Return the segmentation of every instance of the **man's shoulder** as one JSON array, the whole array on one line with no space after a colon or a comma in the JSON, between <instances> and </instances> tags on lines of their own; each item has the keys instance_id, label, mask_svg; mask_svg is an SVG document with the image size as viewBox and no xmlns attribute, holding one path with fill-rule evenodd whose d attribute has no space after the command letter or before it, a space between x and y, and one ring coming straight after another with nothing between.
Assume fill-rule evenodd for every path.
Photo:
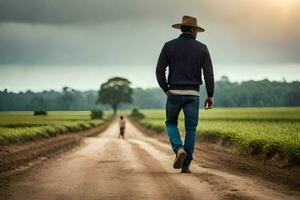
<instances>
[{"instance_id":1,"label":"man's shoulder","mask_svg":"<svg viewBox=\"0 0 300 200\"><path fill-rule=\"evenodd\" d=\"M171 40L170 40L166 42L165 41L165 46L169 46L173 44L178 42L178 38L176 38Z\"/></svg>"},{"instance_id":2,"label":"man's shoulder","mask_svg":"<svg viewBox=\"0 0 300 200\"><path fill-rule=\"evenodd\" d=\"M195 40L199 46L206 48L207 48L207 45L197 40Z\"/></svg>"},{"instance_id":3,"label":"man's shoulder","mask_svg":"<svg viewBox=\"0 0 300 200\"><path fill-rule=\"evenodd\" d=\"M170 46L175 45L181 41L183 41L179 38L175 38L175 39L170 40L165 43L166 48L168 46ZM192 42L193 44L198 46L202 48L203 49L207 49L207 45L197 40L192 40Z\"/></svg>"}]
</instances>

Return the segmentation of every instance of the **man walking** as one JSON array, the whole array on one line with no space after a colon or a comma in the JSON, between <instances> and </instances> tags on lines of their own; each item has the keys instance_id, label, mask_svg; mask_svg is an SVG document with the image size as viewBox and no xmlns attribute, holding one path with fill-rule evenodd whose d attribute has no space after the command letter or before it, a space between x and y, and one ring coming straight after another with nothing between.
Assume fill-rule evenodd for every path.
<instances>
[{"instance_id":1,"label":"man walking","mask_svg":"<svg viewBox=\"0 0 300 200\"><path fill-rule=\"evenodd\" d=\"M197 19L189 16L183 16L182 23L172 25L173 28L180 29L182 33L178 38L165 43L160 54L156 70L156 75L159 85L167 95L166 112L166 128L174 153L175 151L176 157L173 166L176 169L181 169L181 173L191 173L189 167L193 157L196 133L196 128L198 124L199 102L199 87L202 83L201 73L203 72L208 98L205 101L205 107L210 109L213 105L214 81L213 68L211 58L208 49L206 45L196 40L197 33L206 31L204 29L197 25ZM186 134L184 144L181 139L179 131L177 126L178 122L178 116L181 110L183 109L185 121L185 128ZM166 68L169 67L168 78L166 80Z\"/></svg>"}]
</instances>

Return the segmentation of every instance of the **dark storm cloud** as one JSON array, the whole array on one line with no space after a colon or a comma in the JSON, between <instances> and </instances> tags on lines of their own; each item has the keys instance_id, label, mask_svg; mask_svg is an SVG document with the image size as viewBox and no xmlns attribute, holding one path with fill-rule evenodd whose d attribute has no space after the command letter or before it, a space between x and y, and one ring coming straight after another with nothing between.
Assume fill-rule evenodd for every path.
<instances>
[{"instance_id":1,"label":"dark storm cloud","mask_svg":"<svg viewBox=\"0 0 300 200\"><path fill-rule=\"evenodd\" d=\"M178 0L154 0L150 1L136 0L53 0L49 1L33 0L0 0L0 22L14 22L37 23L63 24L70 23L97 23L105 21L109 21L123 19L142 19L151 17L155 18L156 17L168 16L176 10L173 9L184 4L183 2ZM195 5L193 1L191 6Z\"/></svg>"},{"instance_id":2,"label":"dark storm cloud","mask_svg":"<svg viewBox=\"0 0 300 200\"><path fill-rule=\"evenodd\" d=\"M281 12L281 8L273 7L261 1L245 0L230 0L226 1L212 0L208 1L156 0L101 0L52 0L48 1L34 0L0 0L0 64L71 64L101 64L115 65L130 64L137 64L154 65L160 49L164 41L176 37L178 33L170 28L171 24L180 20L181 15L188 14L196 16L208 31L200 35L199 39L208 44L215 62L220 63L267 63L300 62L300 50L299 5L297 4L290 9L288 15Z\"/></svg>"},{"instance_id":3,"label":"dark storm cloud","mask_svg":"<svg viewBox=\"0 0 300 200\"><path fill-rule=\"evenodd\" d=\"M125 29L129 25L122 22L116 22L112 24L103 24L97 27L93 26L88 28L63 26L63 27L44 25L10 24L0 25L0 59L3 64L33 64L40 65L45 64L49 65L56 64L69 65L67 64L89 65L100 64L98 65L148 64L155 60L159 52L156 50L162 45L162 41L151 39L156 43L145 42L145 38L150 38L157 34L154 29L146 29L140 25L135 25L135 32L143 32L143 34L135 34L130 36L131 32ZM115 31L115 27L119 27L121 30ZM159 38L158 34L155 38Z\"/></svg>"},{"instance_id":4,"label":"dark storm cloud","mask_svg":"<svg viewBox=\"0 0 300 200\"><path fill-rule=\"evenodd\" d=\"M79 22L97 22L105 20L112 20L124 17L130 17L132 12L133 8L129 1L111 1L79 0L53 0L49 1L31 0L19 1L21 0L1 0L0 5L0 16L1 22L13 22L36 23L42 23L59 24ZM120 6L118 9L123 11L119 12L118 13L116 2Z\"/></svg>"}]
</instances>

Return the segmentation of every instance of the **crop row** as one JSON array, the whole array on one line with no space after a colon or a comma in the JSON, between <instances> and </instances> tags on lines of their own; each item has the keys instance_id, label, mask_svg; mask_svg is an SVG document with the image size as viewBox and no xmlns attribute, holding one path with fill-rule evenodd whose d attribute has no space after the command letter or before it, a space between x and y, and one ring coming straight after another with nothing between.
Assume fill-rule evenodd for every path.
<instances>
[{"instance_id":1,"label":"crop row","mask_svg":"<svg viewBox=\"0 0 300 200\"><path fill-rule=\"evenodd\" d=\"M240 150L252 153L265 155L268 158L272 157L276 154L284 158L288 158L289 162L296 163L300 163L300 112L299 108L291 108L255 109L246 108L248 109L218 109L207 112L200 112L200 117L197 132L200 139L204 139L230 141L236 145ZM165 130L165 126L164 122L165 118L163 110L146 110L141 112L145 113L146 118L140 121L141 124L158 132L162 132ZM179 127L182 131L180 132L184 133L183 115L179 116Z\"/></svg>"}]
</instances>

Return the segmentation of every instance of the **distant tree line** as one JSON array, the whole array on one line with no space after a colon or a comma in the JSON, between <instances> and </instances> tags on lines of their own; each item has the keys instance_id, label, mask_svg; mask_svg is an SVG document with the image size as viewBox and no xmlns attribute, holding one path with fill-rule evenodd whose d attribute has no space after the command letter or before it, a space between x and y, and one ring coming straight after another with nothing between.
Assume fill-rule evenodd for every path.
<instances>
[{"instance_id":1,"label":"distant tree line","mask_svg":"<svg viewBox=\"0 0 300 200\"><path fill-rule=\"evenodd\" d=\"M13 93L15 92L10 92L6 90L0 92L0 110L8 110L6 111L15 110L22 110L26 111L37 110L88 110L100 107L95 105L96 100L98 96L97 91L86 91L82 92L68 87L63 87L61 92L52 90L51 91L33 92L29 90L25 92Z\"/></svg>"},{"instance_id":2,"label":"distant tree line","mask_svg":"<svg viewBox=\"0 0 300 200\"><path fill-rule=\"evenodd\" d=\"M226 107L266 107L293 106L300 106L300 81L287 82L284 80L280 82L278 81L270 81L266 79L259 81L245 81L240 83L234 82L229 81L228 77L223 76L220 80L216 82L216 93L215 91L216 104L217 106Z\"/></svg>"},{"instance_id":3,"label":"distant tree line","mask_svg":"<svg viewBox=\"0 0 300 200\"><path fill-rule=\"evenodd\" d=\"M300 106L300 82L298 81L291 82L281 81L270 81L266 79L259 81L246 81L239 83L230 81L227 77L223 76L220 80L216 81L215 92L215 101L217 107L263 107L296 106ZM37 110L77 110L106 109L110 109L109 105L96 104L98 97L98 91L94 90L84 91L79 91L65 86L61 91L50 90L52 91L33 92L29 90L25 92L11 92L6 89L0 92L0 110L3 111L22 110L26 111ZM166 96L161 90L160 88L152 88L146 89L138 88L134 88L132 97L134 102L130 103L122 104L118 107L122 109L135 108L146 108L150 109L155 108L164 108ZM206 95L205 86L201 86L200 93L202 103Z\"/></svg>"}]
</instances>

